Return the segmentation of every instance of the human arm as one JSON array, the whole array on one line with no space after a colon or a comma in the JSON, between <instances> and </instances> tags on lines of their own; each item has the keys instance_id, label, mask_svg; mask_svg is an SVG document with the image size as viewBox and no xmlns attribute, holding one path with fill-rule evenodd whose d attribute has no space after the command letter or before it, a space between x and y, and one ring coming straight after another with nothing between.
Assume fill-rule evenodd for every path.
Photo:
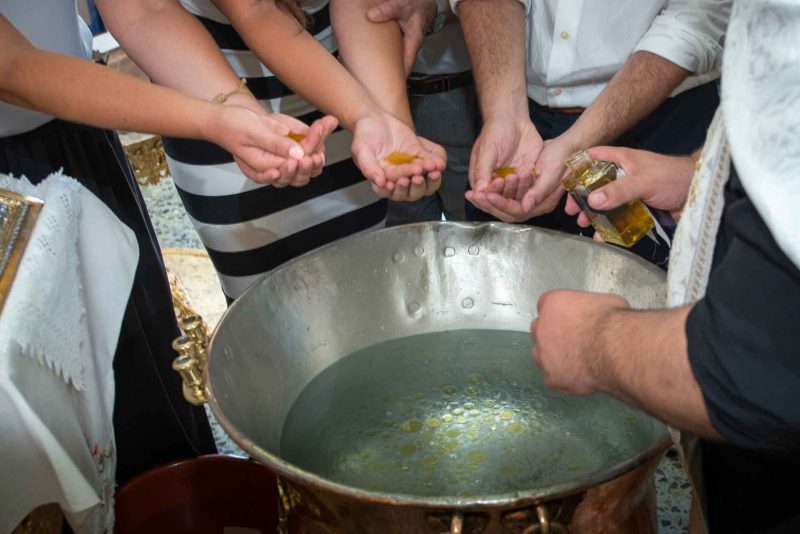
<instances>
[{"instance_id":1,"label":"human arm","mask_svg":"<svg viewBox=\"0 0 800 534\"><path fill-rule=\"evenodd\" d=\"M471 154L469 178L472 189L467 195L468 199L480 208L506 220L512 219L492 207L487 198L492 194L512 199L518 204L521 196L516 193L526 191L530 186L534 166L544 143L529 118L525 70L525 15L530 3L516 0L489 1L485 0L461 0L456 6L471 60L484 125ZM500 167L514 167L517 171L504 178L492 179L493 171Z\"/></svg>"},{"instance_id":2,"label":"human arm","mask_svg":"<svg viewBox=\"0 0 800 534\"><path fill-rule=\"evenodd\" d=\"M551 211L559 199L561 192L557 185L564 172L564 161L571 153L585 148L609 143L631 128L658 107L689 74L704 75L720 66L722 55L721 41L727 27L732 2L728 0L670 0L662 13L657 16L634 49L633 54L571 128L560 136L546 143L536 167L540 178L523 201L524 208L531 216Z\"/></svg>"},{"instance_id":3,"label":"human arm","mask_svg":"<svg viewBox=\"0 0 800 534\"><path fill-rule=\"evenodd\" d=\"M183 95L169 89L153 85L130 76L90 62L36 48L4 18L0 15L0 99L12 104L44 112L63 119L104 128L211 140L238 154L260 173L256 178L267 180L275 178L278 171L271 167L269 157L273 154L288 154L295 144L286 138L270 134L261 117L249 110L236 106L221 106Z\"/></svg>"},{"instance_id":4,"label":"human arm","mask_svg":"<svg viewBox=\"0 0 800 534\"><path fill-rule=\"evenodd\" d=\"M689 308L652 311L631 310L625 299L614 295L560 290L546 293L539 299L537 319L532 323L531 331L535 344L532 356L543 372L545 385L570 393L584 395L602 391L647 412L677 428L688 430L705 437L719 439L719 434L711 424L702 393L690 367L685 329Z\"/></svg>"},{"instance_id":5,"label":"human arm","mask_svg":"<svg viewBox=\"0 0 800 534\"><path fill-rule=\"evenodd\" d=\"M241 2L237 0L214 0L215 5L224 13L257 57L285 83L320 109L337 117L345 128L354 133L353 151L354 159L364 175L380 188L393 189L395 180L444 169L444 161L439 155L433 154L422 145L410 129L398 119L380 108L369 94L326 49L319 44L309 33L304 31L291 15L277 6L273 0L263 0L256 2ZM395 150L418 157L414 162L401 165L389 165L384 158Z\"/></svg>"},{"instance_id":6,"label":"human arm","mask_svg":"<svg viewBox=\"0 0 800 534\"><path fill-rule=\"evenodd\" d=\"M370 94L378 106L398 118L410 128L414 127L407 94L405 73L403 69L400 30L398 23L393 20L376 24L367 19L366 12L380 0L332 0L331 5L331 21L339 44L340 59L354 77ZM376 187L376 193L398 200L415 200L425 195L430 195L439 188L441 181L441 170L435 170L427 173L427 179L421 175L400 179L394 191L384 191ZM430 150L446 160L446 154L438 145L420 140L421 144L430 146ZM402 195L407 188L408 194ZM363 45L370 42L370 46Z\"/></svg>"},{"instance_id":7,"label":"human arm","mask_svg":"<svg viewBox=\"0 0 800 534\"><path fill-rule=\"evenodd\" d=\"M175 0L98 0L97 4L106 25L128 54L148 75L154 82L209 102L217 95L227 93L240 85L238 78L205 28ZM270 135L285 137L290 130L306 136L301 142L290 141L295 148L296 156L287 158L284 154L265 155L271 167L279 170L280 175L269 183L279 187L286 185L301 186L308 182L310 177L319 174L324 163L324 141L337 125L331 117L325 117L310 127L299 121L286 115L266 113L247 88L243 87L229 96L225 103L243 106L262 116L262 122ZM252 178L255 170L233 150L233 157L244 173Z\"/></svg>"}]
</instances>

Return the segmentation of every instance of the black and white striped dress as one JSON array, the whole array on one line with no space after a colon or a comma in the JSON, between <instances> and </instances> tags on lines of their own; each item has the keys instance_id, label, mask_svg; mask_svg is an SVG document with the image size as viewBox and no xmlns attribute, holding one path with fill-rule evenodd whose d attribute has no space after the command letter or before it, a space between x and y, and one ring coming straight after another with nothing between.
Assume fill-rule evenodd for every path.
<instances>
[{"instance_id":1,"label":"black and white striped dress","mask_svg":"<svg viewBox=\"0 0 800 534\"><path fill-rule=\"evenodd\" d=\"M241 173L228 152L216 145L200 141L169 138L164 140L170 171L185 208L209 254L219 276L225 295L232 301L264 273L303 253L343 237L384 226L387 202L378 198L351 159L350 148L352 138L349 132L339 129L326 142L326 165L322 174L303 187L278 189L253 182ZM211 34L238 75L247 79L247 86L267 110L293 116L308 124L323 114L278 80L250 51L227 19L207 0L180 0L185 8L198 17ZM329 19L327 0L303 2L310 19L308 29L323 46L335 54L336 45Z\"/></svg>"}]
</instances>

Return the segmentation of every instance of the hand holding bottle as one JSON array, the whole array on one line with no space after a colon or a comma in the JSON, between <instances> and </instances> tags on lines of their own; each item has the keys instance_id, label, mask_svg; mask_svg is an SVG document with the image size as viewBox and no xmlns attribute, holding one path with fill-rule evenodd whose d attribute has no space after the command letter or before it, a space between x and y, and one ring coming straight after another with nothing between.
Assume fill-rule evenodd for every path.
<instances>
[{"instance_id":1,"label":"hand holding bottle","mask_svg":"<svg viewBox=\"0 0 800 534\"><path fill-rule=\"evenodd\" d=\"M690 156L666 156L646 151L616 147L597 147L589 150L589 155L596 160L611 161L625 172L624 178L613 181L592 192L587 199L589 207L594 210L607 211L639 199L651 207L668 211L677 220L686 201L696 161ZM571 196L567 201L565 211L571 215L578 215L577 221L580 226L587 227L591 225L591 220ZM599 233L595 233L595 240L603 241Z\"/></svg>"}]
</instances>

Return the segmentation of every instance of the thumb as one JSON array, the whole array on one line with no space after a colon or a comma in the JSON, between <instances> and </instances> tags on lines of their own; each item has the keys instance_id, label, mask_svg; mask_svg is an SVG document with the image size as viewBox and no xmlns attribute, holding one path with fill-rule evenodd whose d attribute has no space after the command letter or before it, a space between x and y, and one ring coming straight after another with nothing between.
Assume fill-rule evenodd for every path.
<instances>
[{"instance_id":1,"label":"thumb","mask_svg":"<svg viewBox=\"0 0 800 534\"><path fill-rule=\"evenodd\" d=\"M266 152L278 156L298 160L302 159L305 155L305 151L299 143L287 137L281 136L267 130L253 137L252 145Z\"/></svg>"},{"instance_id":2,"label":"thumb","mask_svg":"<svg viewBox=\"0 0 800 534\"><path fill-rule=\"evenodd\" d=\"M600 210L606 210L615 208L634 200L641 200L645 195L644 181L634 174L633 176L627 176L623 179L613 181L590 194L588 200L590 207Z\"/></svg>"},{"instance_id":3,"label":"thumb","mask_svg":"<svg viewBox=\"0 0 800 534\"><path fill-rule=\"evenodd\" d=\"M496 166L494 162L493 151L489 150L479 150L476 155L475 163L474 167L475 181L474 189L479 192L486 190L492 180L492 176L493 170Z\"/></svg>"},{"instance_id":4,"label":"thumb","mask_svg":"<svg viewBox=\"0 0 800 534\"><path fill-rule=\"evenodd\" d=\"M367 11L367 17L371 22L380 23L399 18L400 14L397 4L394 0L387 0L387 1L373 7Z\"/></svg>"}]
</instances>

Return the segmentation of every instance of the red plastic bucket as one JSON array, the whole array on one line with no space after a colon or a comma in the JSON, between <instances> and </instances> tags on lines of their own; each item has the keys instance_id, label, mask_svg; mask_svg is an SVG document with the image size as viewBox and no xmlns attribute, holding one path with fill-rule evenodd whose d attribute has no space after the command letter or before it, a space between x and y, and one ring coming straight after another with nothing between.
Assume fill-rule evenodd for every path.
<instances>
[{"instance_id":1,"label":"red plastic bucket","mask_svg":"<svg viewBox=\"0 0 800 534\"><path fill-rule=\"evenodd\" d=\"M209 455L168 464L151 470L131 479L116 491L116 534L166 533L175 534L274 534L278 529L278 496L275 475L262 465L240 457L219 455Z\"/></svg>"}]
</instances>

